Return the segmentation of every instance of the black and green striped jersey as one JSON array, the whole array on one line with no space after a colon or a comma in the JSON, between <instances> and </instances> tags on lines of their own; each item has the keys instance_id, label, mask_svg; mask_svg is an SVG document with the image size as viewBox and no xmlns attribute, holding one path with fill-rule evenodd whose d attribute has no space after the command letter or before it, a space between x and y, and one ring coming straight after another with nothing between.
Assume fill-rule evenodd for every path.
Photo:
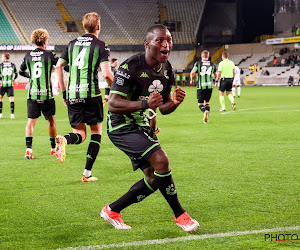
<instances>
[{"instance_id":1,"label":"black and green striped jersey","mask_svg":"<svg viewBox=\"0 0 300 250\"><path fill-rule=\"evenodd\" d=\"M213 76L216 71L216 66L211 61L205 60L200 60L202 61L197 61L194 65L193 70L197 70L196 71L198 74L198 84L197 89L209 89L213 88Z\"/></svg>"},{"instance_id":2,"label":"black and green striped jersey","mask_svg":"<svg viewBox=\"0 0 300 250\"><path fill-rule=\"evenodd\" d=\"M16 65L10 62L4 62L0 64L0 68L1 82L1 87L11 87L13 86L13 82L16 78L18 74L17 75Z\"/></svg>"},{"instance_id":3,"label":"black and green striped jersey","mask_svg":"<svg viewBox=\"0 0 300 250\"><path fill-rule=\"evenodd\" d=\"M147 63L145 59L145 53L141 53L131 57L123 62L118 69L114 77L114 81L111 87L110 93L114 93L126 97L127 100L138 101L147 100L150 94L155 91L161 94L165 93L170 94L172 86L175 82L174 75L170 62L163 63L157 71L153 70ZM108 112L107 119L107 128L110 133L115 131L118 133L127 131L129 126L136 124L140 126L149 126L149 122L144 111L140 110L129 114L119 114Z\"/></svg>"},{"instance_id":4,"label":"black and green striped jersey","mask_svg":"<svg viewBox=\"0 0 300 250\"><path fill-rule=\"evenodd\" d=\"M109 63L109 59L110 51L106 44L95 36L90 34L85 34L70 42L67 47L62 54L60 59L61 59L68 63L70 67L69 76L69 80L67 88L67 99L91 98L96 97L101 95L98 82L98 71L100 63Z\"/></svg>"},{"instance_id":5,"label":"black and green striped jersey","mask_svg":"<svg viewBox=\"0 0 300 250\"><path fill-rule=\"evenodd\" d=\"M27 99L36 100L47 100L53 98L51 82L51 72L53 68L56 64L59 58L53 53L40 48L36 48L36 49L26 54L20 67L20 75L27 76L26 71L28 71L30 79L30 84L29 86Z\"/></svg>"}]
</instances>

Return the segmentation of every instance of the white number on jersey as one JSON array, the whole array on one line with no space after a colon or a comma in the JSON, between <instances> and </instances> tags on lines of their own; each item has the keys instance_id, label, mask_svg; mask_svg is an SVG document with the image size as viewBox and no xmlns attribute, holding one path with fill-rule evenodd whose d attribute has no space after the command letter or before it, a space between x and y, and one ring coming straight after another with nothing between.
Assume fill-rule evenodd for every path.
<instances>
[{"instance_id":1,"label":"white number on jersey","mask_svg":"<svg viewBox=\"0 0 300 250\"><path fill-rule=\"evenodd\" d=\"M211 75L212 70L212 66L209 67L203 66L202 65L200 74L201 76L206 75Z\"/></svg>"},{"instance_id":2,"label":"white number on jersey","mask_svg":"<svg viewBox=\"0 0 300 250\"><path fill-rule=\"evenodd\" d=\"M10 67L8 68L3 68L2 74L3 76L12 75L13 70L14 69Z\"/></svg>"},{"instance_id":3,"label":"white number on jersey","mask_svg":"<svg viewBox=\"0 0 300 250\"><path fill-rule=\"evenodd\" d=\"M35 78L39 78L41 76L42 72L42 64L41 62L37 62L34 64L33 71L33 75L31 75Z\"/></svg>"},{"instance_id":4,"label":"white number on jersey","mask_svg":"<svg viewBox=\"0 0 300 250\"><path fill-rule=\"evenodd\" d=\"M80 69L83 67L84 63L84 58L87 48L83 48L80 52L76 58L73 63L76 67L77 65L79 70Z\"/></svg>"}]
</instances>

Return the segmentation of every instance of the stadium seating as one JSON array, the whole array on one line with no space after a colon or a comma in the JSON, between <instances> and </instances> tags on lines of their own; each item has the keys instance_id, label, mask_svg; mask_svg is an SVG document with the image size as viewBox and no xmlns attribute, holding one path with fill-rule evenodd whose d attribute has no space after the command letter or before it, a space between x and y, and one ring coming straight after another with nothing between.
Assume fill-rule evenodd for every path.
<instances>
[{"instance_id":1,"label":"stadium seating","mask_svg":"<svg viewBox=\"0 0 300 250\"><path fill-rule=\"evenodd\" d=\"M1 45L5 45L9 44L12 45L16 44L20 44L20 42L11 26L7 20L4 14L0 8L0 24L1 22L0 37L1 37L0 42Z\"/></svg>"},{"instance_id":2,"label":"stadium seating","mask_svg":"<svg viewBox=\"0 0 300 250\"><path fill-rule=\"evenodd\" d=\"M201 14L206 2L205 0L188 0L184 1L176 0L162 0L167 9L168 16L168 20L179 21L181 22L181 31L173 31L172 34L174 43L186 44L195 43L195 33L197 26L199 18L201 18Z\"/></svg>"}]
</instances>

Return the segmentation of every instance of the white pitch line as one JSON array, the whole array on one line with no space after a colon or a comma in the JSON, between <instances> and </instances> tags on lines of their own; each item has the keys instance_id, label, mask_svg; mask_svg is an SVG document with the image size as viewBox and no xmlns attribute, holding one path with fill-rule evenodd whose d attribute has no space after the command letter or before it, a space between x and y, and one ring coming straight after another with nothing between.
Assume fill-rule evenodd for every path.
<instances>
[{"instance_id":1,"label":"white pitch line","mask_svg":"<svg viewBox=\"0 0 300 250\"><path fill-rule=\"evenodd\" d=\"M157 244L162 244L174 242L180 242L184 241L197 240L215 238L220 238L236 236L256 234L263 233L280 232L284 231L299 230L300 226L293 226L291 227L284 227L268 229L257 230L239 231L230 232L224 233L211 234L197 235L173 238L158 239L154 240L136 241L119 243L111 244L107 244L91 246L75 247L65 248L65 250L78 250L83 249L81 250L92 249L98 249L117 248L135 246L141 246Z\"/></svg>"},{"instance_id":2,"label":"white pitch line","mask_svg":"<svg viewBox=\"0 0 300 250\"><path fill-rule=\"evenodd\" d=\"M244 112L244 110L236 110L234 111L222 112L221 115L233 114L236 113L234 114L241 112L244 114L255 113L279 113L283 112L287 113L292 112L299 112L300 110L279 110L263 111L248 111Z\"/></svg>"}]
</instances>

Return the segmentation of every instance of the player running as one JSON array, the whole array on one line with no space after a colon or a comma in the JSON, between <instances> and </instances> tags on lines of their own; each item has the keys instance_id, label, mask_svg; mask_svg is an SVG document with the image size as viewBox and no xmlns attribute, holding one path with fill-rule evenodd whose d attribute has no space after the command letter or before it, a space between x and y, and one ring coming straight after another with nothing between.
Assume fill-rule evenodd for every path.
<instances>
[{"instance_id":1,"label":"player running","mask_svg":"<svg viewBox=\"0 0 300 250\"><path fill-rule=\"evenodd\" d=\"M129 156L134 170L140 169L144 172L145 177L133 185L124 195L114 202L104 207L100 213L103 218L108 221L117 229L130 229L131 227L123 222L120 211L133 204L141 201L159 189L173 211L176 224L184 230L188 232L196 230L199 224L196 220L192 219L182 207L177 196L177 191L172 176L167 155L162 149L154 131L150 128L148 119L145 112L148 108L154 110L159 107L160 112L165 115L173 112L183 101L185 97L185 91L178 87L174 90L172 100L171 93L172 84L175 82L173 70L168 60L169 55L173 45L171 34L165 26L161 25L154 25L147 30L145 42L145 52L132 56L121 64L114 79L114 82L111 88L108 106L109 112L107 118L107 132L110 139L117 147Z\"/></svg>"},{"instance_id":2,"label":"player running","mask_svg":"<svg viewBox=\"0 0 300 250\"><path fill-rule=\"evenodd\" d=\"M51 83L51 70L56 64L58 60L55 54L46 50L49 37L48 31L44 29L37 29L32 32L31 37L31 42L37 45L36 49L26 54L20 68L19 74L30 79L30 83L27 98L27 104L28 122L26 128L26 148L25 159L33 159L32 147L33 133L37 118L43 114L49 125L49 132L51 147L50 154L55 154L55 139L56 133L55 110L55 101L53 97Z\"/></svg>"},{"instance_id":3,"label":"player running","mask_svg":"<svg viewBox=\"0 0 300 250\"><path fill-rule=\"evenodd\" d=\"M201 54L201 60L195 63L193 68L190 74L190 83L192 86L196 71L198 74L198 80L197 93L198 105L200 109L204 114L203 120L204 124L209 122L208 118L209 118L210 107L209 102L212 94L213 86L213 77L216 77L216 66L210 61L209 60L209 52L208 50L204 50Z\"/></svg>"},{"instance_id":4,"label":"player running","mask_svg":"<svg viewBox=\"0 0 300 250\"><path fill-rule=\"evenodd\" d=\"M98 178L91 175L92 168L100 149L102 131L103 113L103 107L101 94L98 83L98 69L100 64L101 72L110 86L114 78L113 77L110 67L109 57L110 51L103 41L98 39L100 31L100 17L97 13L94 12L85 14L82 21L84 29L87 33L69 43L58 62L56 69L58 79L63 95L65 105L68 107L69 121L74 132L63 135L58 135L56 139L56 155L59 162L64 162L66 154L65 147L68 144L79 144L86 140L86 124L90 126L91 133L91 137L86 156L86 165L83 173L82 182L98 181ZM62 68L69 63L70 73L67 88L64 83Z\"/></svg>"},{"instance_id":5,"label":"player running","mask_svg":"<svg viewBox=\"0 0 300 250\"><path fill-rule=\"evenodd\" d=\"M0 78L1 82L0 91L0 118L3 118L2 110L3 104L3 96L4 96L6 92L10 102L11 113L10 118L12 119L16 118L14 116L14 107L15 109L14 100L14 91L13 84L18 75L15 64L9 61L10 57L10 53L3 53L2 56L2 62L0 65Z\"/></svg>"}]
</instances>

